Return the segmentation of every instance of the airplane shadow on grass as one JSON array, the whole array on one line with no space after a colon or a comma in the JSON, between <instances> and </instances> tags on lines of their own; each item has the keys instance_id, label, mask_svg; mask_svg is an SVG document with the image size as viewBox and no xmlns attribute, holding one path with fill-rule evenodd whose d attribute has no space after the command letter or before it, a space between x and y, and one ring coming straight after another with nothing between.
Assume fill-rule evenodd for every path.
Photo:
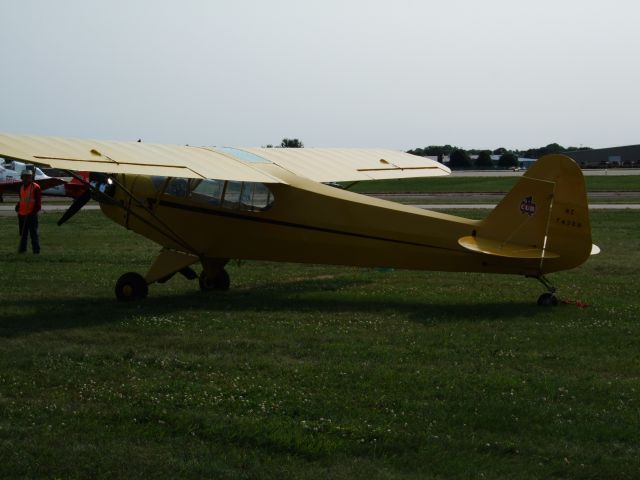
<instances>
[{"instance_id":1,"label":"airplane shadow on grass","mask_svg":"<svg viewBox=\"0 0 640 480\"><path fill-rule=\"evenodd\" d=\"M481 320L502 320L514 317L514 312L526 317L534 315L543 311L532 302L472 302L465 299L433 302L428 297L416 298L404 298L401 290L395 295L387 293L383 296L362 296L358 294L357 287L371 284L371 281L332 278L324 280L313 279L233 289L227 292L216 292L202 293L198 291L163 296L160 292L152 292L146 300L128 303L119 303L113 298L85 298L63 299L53 297L34 299L28 303L28 314L12 315L0 315L0 337L6 338L48 331L99 326L115 323L134 317L157 316L184 311L194 312L201 311L208 314L219 312L261 312L290 314L316 312L342 314L346 313L380 315L390 312L407 316L413 321L427 325L436 323ZM26 310L24 300L7 300L4 305L7 311Z\"/></svg>"}]
</instances>

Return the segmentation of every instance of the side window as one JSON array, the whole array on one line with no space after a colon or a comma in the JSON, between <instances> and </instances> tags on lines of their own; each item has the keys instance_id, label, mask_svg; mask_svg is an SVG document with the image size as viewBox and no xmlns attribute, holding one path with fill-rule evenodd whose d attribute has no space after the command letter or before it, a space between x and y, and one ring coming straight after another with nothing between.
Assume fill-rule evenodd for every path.
<instances>
[{"instance_id":1,"label":"side window","mask_svg":"<svg viewBox=\"0 0 640 480\"><path fill-rule=\"evenodd\" d=\"M165 194L178 197L189 198L199 203L206 203L212 205L219 205L228 209L250 211L264 211L269 209L273 203L274 196L266 185L261 183L204 179L169 178L167 183L166 177L152 177L152 182L157 189L161 189L166 182Z\"/></svg>"},{"instance_id":2,"label":"side window","mask_svg":"<svg viewBox=\"0 0 640 480\"><path fill-rule=\"evenodd\" d=\"M181 197L186 197L188 193L188 180L184 178L171 178L169 183L165 190L165 194Z\"/></svg>"},{"instance_id":3,"label":"side window","mask_svg":"<svg viewBox=\"0 0 640 480\"><path fill-rule=\"evenodd\" d=\"M151 179L153 185L156 190L160 190L164 188L165 183L167 179L167 177L157 176L152 176Z\"/></svg>"},{"instance_id":4,"label":"side window","mask_svg":"<svg viewBox=\"0 0 640 480\"><path fill-rule=\"evenodd\" d=\"M211 180L208 179L204 180L192 180L190 195L194 200L200 201L216 205L220 205L225 182L222 180Z\"/></svg>"},{"instance_id":5,"label":"side window","mask_svg":"<svg viewBox=\"0 0 640 480\"><path fill-rule=\"evenodd\" d=\"M254 211L262 211L267 209L272 202L273 198L269 189L264 184L258 183L252 183L246 182L243 186L241 195L239 208L243 210Z\"/></svg>"},{"instance_id":6,"label":"side window","mask_svg":"<svg viewBox=\"0 0 640 480\"><path fill-rule=\"evenodd\" d=\"M244 182L241 190L241 194L239 208L242 210L252 210L251 202L253 194L255 183Z\"/></svg>"},{"instance_id":7,"label":"side window","mask_svg":"<svg viewBox=\"0 0 640 480\"><path fill-rule=\"evenodd\" d=\"M224 194L223 205L224 207L233 209L238 208L243 184L243 182L233 181L228 181Z\"/></svg>"}]
</instances>

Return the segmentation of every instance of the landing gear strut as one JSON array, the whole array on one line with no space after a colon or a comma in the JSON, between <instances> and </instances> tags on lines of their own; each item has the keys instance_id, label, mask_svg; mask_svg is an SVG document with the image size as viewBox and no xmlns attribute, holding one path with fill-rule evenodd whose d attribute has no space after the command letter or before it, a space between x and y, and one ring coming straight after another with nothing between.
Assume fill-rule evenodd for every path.
<instances>
[{"instance_id":1,"label":"landing gear strut","mask_svg":"<svg viewBox=\"0 0 640 480\"><path fill-rule=\"evenodd\" d=\"M163 250L152 266L146 277L134 272L124 273L118 280L115 287L115 293L118 300L123 302L141 300L147 297L149 284L157 283L164 283L178 273L190 280L198 278L200 290L204 292L215 291L227 291L230 287L230 276L223 266L229 261L225 259L203 259L203 270L199 277L189 265L196 261L197 257L179 252L168 250Z\"/></svg>"},{"instance_id":2,"label":"landing gear strut","mask_svg":"<svg viewBox=\"0 0 640 480\"><path fill-rule=\"evenodd\" d=\"M558 301L555 295L556 289L544 276L537 277L537 279L548 291L544 293L539 297L537 301L537 305L546 307L550 306L554 306L558 305Z\"/></svg>"},{"instance_id":3,"label":"landing gear strut","mask_svg":"<svg viewBox=\"0 0 640 480\"><path fill-rule=\"evenodd\" d=\"M206 270L203 270L199 278L199 284L201 291L206 292L214 290L223 291L227 291L230 286L230 278L228 272L223 268L222 268L212 277L208 275Z\"/></svg>"},{"instance_id":4,"label":"landing gear strut","mask_svg":"<svg viewBox=\"0 0 640 480\"><path fill-rule=\"evenodd\" d=\"M129 272L122 275L118 280L115 287L116 298L120 301L131 301L140 300L146 298L148 293L148 286L144 276L134 272Z\"/></svg>"}]
</instances>

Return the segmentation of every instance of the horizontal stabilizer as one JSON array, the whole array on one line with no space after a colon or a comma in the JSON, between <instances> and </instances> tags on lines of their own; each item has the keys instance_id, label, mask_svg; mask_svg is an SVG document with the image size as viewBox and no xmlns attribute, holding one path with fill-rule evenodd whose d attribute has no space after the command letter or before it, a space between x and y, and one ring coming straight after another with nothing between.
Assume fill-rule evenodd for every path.
<instances>
[{"instance_id":1,"label":"horizontal stabilizer","mask_svg":"<svg viewBox=\"0 0 640 480\"><path fill-rule=\"evenodd\" d=\"M487 239L480 238L473 236L465 236L458 240L459 245L471 251L484 254L502 257L525 259L557 258L560 256L550 251L539 248Z\"/></svg>"}]
</instances>

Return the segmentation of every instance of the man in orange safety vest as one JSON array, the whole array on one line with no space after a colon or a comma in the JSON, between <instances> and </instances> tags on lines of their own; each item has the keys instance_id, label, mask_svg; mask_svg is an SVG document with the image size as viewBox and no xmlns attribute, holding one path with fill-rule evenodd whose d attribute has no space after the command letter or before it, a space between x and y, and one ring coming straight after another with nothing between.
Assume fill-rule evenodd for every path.
<instances>
[{"instance_id":1,"label":"man in orange safety vest","mask_svg":"<svg viewBox=\"0 0 640 480\"><path fill-rule=\"evenodd\" d=\"M16 205L15 209L18 214L20 240L18 253L26 253L28 236L31 235L31 240L32 250L34 254L40 254L40 248L38 230L38 213L41 208L41 190L39 185L33 181L33 171L26 169L21 173L22 185L19 192L19 201Z\"/></svg>"}]
</instances>

